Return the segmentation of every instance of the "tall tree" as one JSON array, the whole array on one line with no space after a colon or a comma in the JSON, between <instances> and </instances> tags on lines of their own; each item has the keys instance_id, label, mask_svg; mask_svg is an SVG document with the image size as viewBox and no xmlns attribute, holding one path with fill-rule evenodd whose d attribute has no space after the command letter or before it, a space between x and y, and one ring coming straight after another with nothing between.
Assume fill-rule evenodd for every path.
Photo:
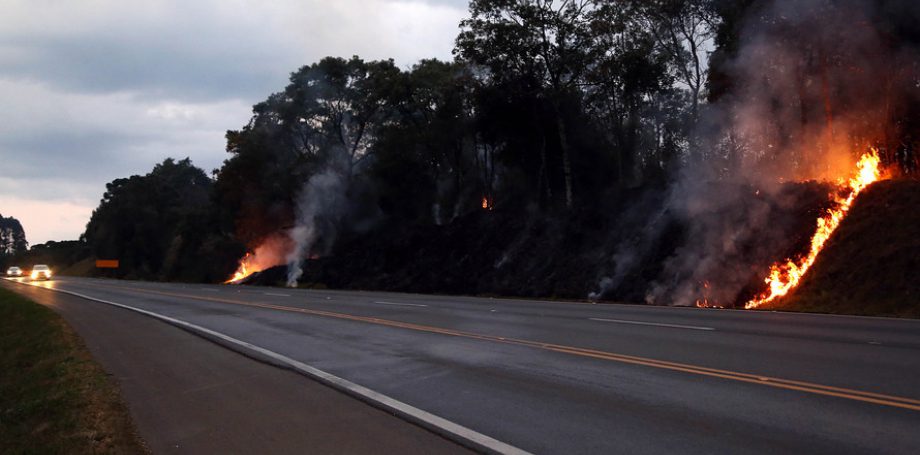
<instances>
[{"instance_id":1,"label":"tall tree","mask_svg":"<svg viewBox=\"0 0 920 455\"><path fill-rule=\"evenodd\" d=\"M669 116L655 106L673 108L679 98L674 92L673 76L668 72L668 59L645 22L637 20L646 6L629 1L603 3L595 13L594 40L598 51L586 77L587 83L585 89L589 112L597 121L615 150L618 181L628 184L634 181L636 162L655 158L646 155L665 156L675 152L662 152L661 148L677 146L673 121L664 119ZM651 167L666 167L668 163L660 162ZM672 130L665 133L665 126Z\"/></svg>"},{"instance_id":2,"label":"tall tree","mask_svg":"<svg viewBox=\"0 0 920 455\"><path fill-rule=\"evenodd\" d=\"M566 207L572 207L574 181L570 143L563 108L565 100L575 96L591 61L595 58L591 26L594 12L598 2L590 0L472 0L469 7L471 17L461 22L461 32L456 41L455 54L464 60L489 69L489 78L500 84L511 81L547 102L552 109L558 143L560 148Z\"/></svg>"},{"instance_id":3,"label":"tall tree","mask_svg":"<svg viewBox=\"0 0 920 455\"><path fill-rule=\"evenodd\" d=\"M120 273L145 278L165 278L173 272L164 266L183 264L170 260L170 255L178 257L180 250L194 249L198 246L185 237L185 230L193 226L200 226L206 219L203 214L207 209L210 195L211 181L201 169L195 168L187 158L179 161L168 159L159 164L147 175L116 179L106 185L106 191L98 207L93 213L83 235L96 257L119 259L122 265Z\"/></svg>"},{"instance_id":4,"label":"tall tree","mask_svg":"<svg viewBox=\"0 0 920 455\"><path fill-rule=\"evenodd\" d=\"M232 156L226 161L217 178L216 197L222 213L221 217L223 229L234 231L240 240L251 246L291 223L294 217L294 200L304 182L320 170L332 168L350 180L369 160L381 130L395 113L390 103L391 92L399 87L403 73L389 60L367 62L357 57L347 59L328 57L316 63L302 67L291 75L290 82L284 90L255 105L250 123L240 130L227 132L227 150Z\"/></svg>"},{"instance_id":5,"label":"tall tree","mask_svg":"<svg viewBox=\"0 0 920 455\"><path fill-rule=\"evenodd\" d=\"M28 243L22 226L18 219L11 217L4 217L0 214L0 255L14 255L24 253L28 248Z\"/></svg>"},{"instance_id":6,"label":"tall tree","mask_svg":"<svg viewBox=\"0 0 920 455\"><path fill-rule=\"evenodd\" d=\"M434 60L422 60L404 75L402 86L392 93L391 102L398 114L384 129L375 152L375 161L372 171L381 187L380 197L383 209L388 212L399 212L409 217L431 219L438 224L456 217L471 201L474 188L482 183L475 172L477 163L472 138L472 114L469 100L473 76L465 65Z\"/></svg>"}]
</instances>

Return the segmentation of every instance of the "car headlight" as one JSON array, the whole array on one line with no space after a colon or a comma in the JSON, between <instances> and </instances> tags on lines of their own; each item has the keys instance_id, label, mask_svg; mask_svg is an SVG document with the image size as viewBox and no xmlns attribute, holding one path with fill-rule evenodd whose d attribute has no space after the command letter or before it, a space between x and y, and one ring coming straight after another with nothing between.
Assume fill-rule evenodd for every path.
<instances>
[{"instance_id":1,"label":"car headlight","mask_svg":"<svg viewBox=\"0 0 920 455\"><path fill-rule=\"evenodd\" d=\"M31 278L34 279L36 279L38 276L38 272L34 272L34 270L31 274Z\"/></svg>"}]
</instances>

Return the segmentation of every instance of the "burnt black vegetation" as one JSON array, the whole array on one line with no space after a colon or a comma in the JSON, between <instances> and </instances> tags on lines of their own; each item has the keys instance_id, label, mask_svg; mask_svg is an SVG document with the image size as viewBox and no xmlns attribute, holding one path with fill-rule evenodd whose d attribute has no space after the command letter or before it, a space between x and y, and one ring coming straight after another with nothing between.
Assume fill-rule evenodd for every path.
<instances>
[{"instance_id":1,"label":"burnt black vegetation","mask_svg":"<svg viewBox=\"0 0 920 455\"><path fill-rule=\"evenodd\" d=\"M243 254L265 245L262 260L277 266L253 277L250 282L385 290L569 298L689 305L702 299L718 306L738 306L763 289L762 278L772 262L802 252L834 188L822 181L838 177L868 148L877 147L891 176L908 180L918 175L920 136L919 6L911 0L822 0L811 2L760 0L473 0L456 38L453 61L423 60L403 69L390 60L328 57L292 72L289 84L254 106L250 122L226 134L228 159L210 177L187 160L165 160L148 174L112 181L79 242L34 247L86 273L93 258L119 258L123 267L105 273L132 278L221 282L231 275Z\"/></svg>"}]
</instances>

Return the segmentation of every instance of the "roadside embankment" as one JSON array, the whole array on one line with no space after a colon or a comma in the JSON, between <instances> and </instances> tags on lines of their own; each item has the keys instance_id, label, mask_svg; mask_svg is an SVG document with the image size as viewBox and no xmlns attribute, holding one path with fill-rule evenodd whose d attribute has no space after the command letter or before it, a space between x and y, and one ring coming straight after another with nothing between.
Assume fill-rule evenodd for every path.
<instances>
[{"instance_id":1,"label":"roadside embankment","mask_svg":"<svg viewBox=\"0 0 920 455\"><path fill-rule=\"evenodd\" d=\"M903 179L879 182L867 188L854 203L850 212L830 239L799 287L788 297L768 307L782 310L881 316L894 316L920 318L920 181Z\"/></svg>"}]
</instances>

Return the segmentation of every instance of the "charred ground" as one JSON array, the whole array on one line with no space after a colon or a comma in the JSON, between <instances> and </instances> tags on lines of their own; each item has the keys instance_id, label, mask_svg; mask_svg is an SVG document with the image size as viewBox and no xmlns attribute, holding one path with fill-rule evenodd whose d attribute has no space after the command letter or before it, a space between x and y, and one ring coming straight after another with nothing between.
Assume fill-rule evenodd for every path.
<instances>
[{"instance_id":1,"label":"charred ground","mask_svg":"<svg viewBox=\"0 0 920 455\"><path fill-rule=\"evenodd\" d=\"M669 190L642 188L609 194L600 210L583 209L565 213L522 216L520 211L496 209L470 213L445 226L417 226L410 229L385 228L341 241L330 256L306 261L302 286L413 292L577 299L645 303L653 283L682 277L670 276L665 264L680 251L698 240L690 235L693 222L677 209L669 207ZM774 259L806 248L817 217L829 204L827 185L811 182L785 185L770 196L749 186L721 185L718 190L735 195L730 203L712 209L708 216L717 219L728 219L742 207L763 205L772 223L754 228L737 246L737 255L747 261L726 263L736 276L740 266L747 282L734 300L711 303L732 308L763 289L761 279ZM282 285L287 267L275 267L253 277L248 284ZM722 286L726 271L716 267L706 279L710 287ZM725 230L717 235L727 238L734 234L734 223L725 223L712 228Z\"/></svg>"},{"instance_id":2,"label":"charred ground","mask_svg":"<svg viewBox=\"0 0 920 455\"><path fill-rule=\"evenodd\" d=\"M874 149L888 173L907 180L920 174L920 43L918 2L904 0L805 2L791 0L566 2L508 2L473 0L457 34L452 61L424 59L407 68L393 61L329 56L293 71L287 85L254 106L248 123L226 133L227 161L210 175L185 160L166 159L149 173L111 181L79 241L39 245L27 253L0 254L0 265L48 262L64 272L93 273L94 259L119 259L121 265L106 277L216 283L262 270L248 282L341 288L736 307L762 291L770 264L804 252L835 188L814 181L846 181L860 156ZM913 314L917 226L912 181L898 180L870 193L831 242L800 291L779 304L782 308L881 314Z\"/></svg>"}]
</instances>

